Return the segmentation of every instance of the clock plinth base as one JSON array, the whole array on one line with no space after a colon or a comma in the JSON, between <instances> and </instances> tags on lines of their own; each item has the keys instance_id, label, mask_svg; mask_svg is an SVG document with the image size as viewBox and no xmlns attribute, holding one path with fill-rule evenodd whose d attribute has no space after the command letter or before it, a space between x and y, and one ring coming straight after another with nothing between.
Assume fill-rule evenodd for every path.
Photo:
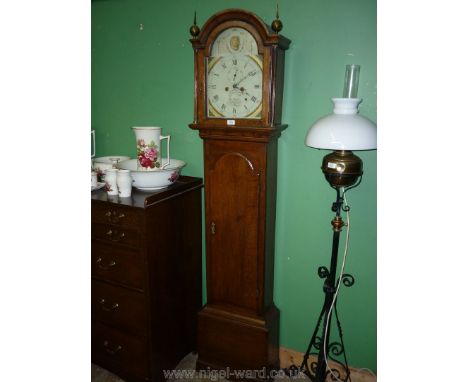
<instances>
[{"instance_id":1,"label":"clock plinth base","mask_svg":"<svg viewBox=\"0 0 468 382\"><path fill-rule=\"evenodd\" d=\"M260 371L254 379L263 380L268 379L269 371L279 368L279 352L278 348L279 330L279 311L274 305L262 316L248 316L217 307L207 305L198 313L198 355L197 370L210 369L226 370L229 368L230 376L225 376L229 379L252 379L250 378L235 378L243 374L235 374L236 370L241 372Z\"/></svg>"}]
</instances>

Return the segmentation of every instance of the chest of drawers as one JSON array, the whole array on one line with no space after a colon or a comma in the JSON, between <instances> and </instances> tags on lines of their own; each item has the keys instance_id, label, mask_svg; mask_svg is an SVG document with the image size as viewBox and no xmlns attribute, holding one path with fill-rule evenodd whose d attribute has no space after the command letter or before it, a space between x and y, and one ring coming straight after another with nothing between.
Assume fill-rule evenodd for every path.
<instances>
[{"instance_id":1,"label":"chest of drawers","mask_svg":"<svg viewBox=\"0 0 468 382\"><path fill-rule=\"evenodd\" d=\"M131 198L108 197L105 191L96 191L91 194L92 230L91 241L92 362L105 368L120 376L127 381L164 381L163 370L173 369L186 354L196 349L196 325L197 313L201 306L201 197L202 179L182 176L177 182L165 189L152 192L142 192L134 189Z\"/></svg>"}]
</instances>

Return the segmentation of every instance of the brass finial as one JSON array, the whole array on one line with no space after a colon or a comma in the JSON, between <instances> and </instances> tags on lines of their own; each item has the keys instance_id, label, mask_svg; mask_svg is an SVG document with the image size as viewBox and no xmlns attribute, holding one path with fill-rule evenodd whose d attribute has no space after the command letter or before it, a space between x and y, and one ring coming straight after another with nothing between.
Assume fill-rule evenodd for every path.
<instances>
[{"instance_id":1,"label":"brass finial","mask_svg":"<svg viewBox=\"0 0 468 382\"><path fill-rule=\"evenodd\" d=\"M276 19L272 22L271 26L273 30L275 33L279 33L282 29L283 25L281 21L279 19L279 6L277 2L276 17Z\"/></svg>"},{"instance_id":2,"label":"brass finial","mask_svg":"<svg viewBox=\"0 0 468 382\"><path fill-rule=\"evenodd\" d=\"M197 27L196 16L196 10L194 13L194 20L193 24L190 28L190 34L195 38L197 37L200 32L200 30L198 26Z\"/></svg>"}]
</instances>

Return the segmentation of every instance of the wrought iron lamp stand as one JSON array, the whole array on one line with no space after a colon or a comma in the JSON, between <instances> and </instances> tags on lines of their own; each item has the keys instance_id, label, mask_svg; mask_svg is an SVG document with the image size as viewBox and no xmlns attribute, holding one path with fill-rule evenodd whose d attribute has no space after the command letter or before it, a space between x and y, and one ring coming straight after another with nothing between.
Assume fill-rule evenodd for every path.
<instances>
[{"instance_id":1,"label":"wrought iron lamp stand","mask_svg":"<svg viewBox=\"0 0 468 382\"><path fill-rule=\"evenodd\" d=\"M351 382L350 374L343 339L343 333L337 310L337 300L334 296L340 280L336 278L340 235L342 228L345 224L341 217L341 211L348 212L350 207L344 204L344 193L350 189L358 186L360 182L361 178L354 186L344 189L343 187L330 184L336 191L336 200L332 205L332 211L335 212L335 217L331 222L333 229L333 236L331 260L329 269L324 266L318 267L318 277L325 279L323 289L325 296L323 305L307 349L300 367L291 366L289 370L290 375L299 371L303 372L314 382L325 382L330 375L329 380L336 381ZM331 323L333 314L335 318L339 337L339 341L330 342ZM354 277L349 274L342 274L341 283L347 287L351 287L354 283ZM327 360L331 360L339 364L342 370L335 368L327 369ZM317 361L310 362L308 358L312 355L317 355ZM319 337L319 331L322 327L322 335ZM341 362L337 357L342 358Z\"/></svg>"}]
</instances>

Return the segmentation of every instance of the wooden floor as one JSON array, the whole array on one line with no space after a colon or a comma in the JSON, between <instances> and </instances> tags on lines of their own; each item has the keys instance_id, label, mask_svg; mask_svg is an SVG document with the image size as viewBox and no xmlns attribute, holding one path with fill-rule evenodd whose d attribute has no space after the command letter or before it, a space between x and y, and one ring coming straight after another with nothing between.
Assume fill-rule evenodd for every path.
<instances>
[{"instance_id":1,"label":"wooden floor","mask_svg":"<svg viewBox=\"0 0 468 382\"><path fill-rule=\"evenodd\" d=\"M91 369L91 382L126 382L117 376L106 370L96 365L92 364ZM291 364L300 365L303 356L302 353L296 351L283 348L280 348L280 364L281 368L289 367ZM359 369L351 368L351 376L352 382L376 382L377 380L375 376L365 369ZM181 370L194 370L196 365L197 355L192 353L183 358L177 366L176 369ZM195 378L185 380L183 379L178 379L178 382L213 382L213 378L201 378L197 373ZM216 380L221 382L226 381L222 378L217 378ZM307 378L303 382L310 382Z\"/></svg>"}]
</instances>

